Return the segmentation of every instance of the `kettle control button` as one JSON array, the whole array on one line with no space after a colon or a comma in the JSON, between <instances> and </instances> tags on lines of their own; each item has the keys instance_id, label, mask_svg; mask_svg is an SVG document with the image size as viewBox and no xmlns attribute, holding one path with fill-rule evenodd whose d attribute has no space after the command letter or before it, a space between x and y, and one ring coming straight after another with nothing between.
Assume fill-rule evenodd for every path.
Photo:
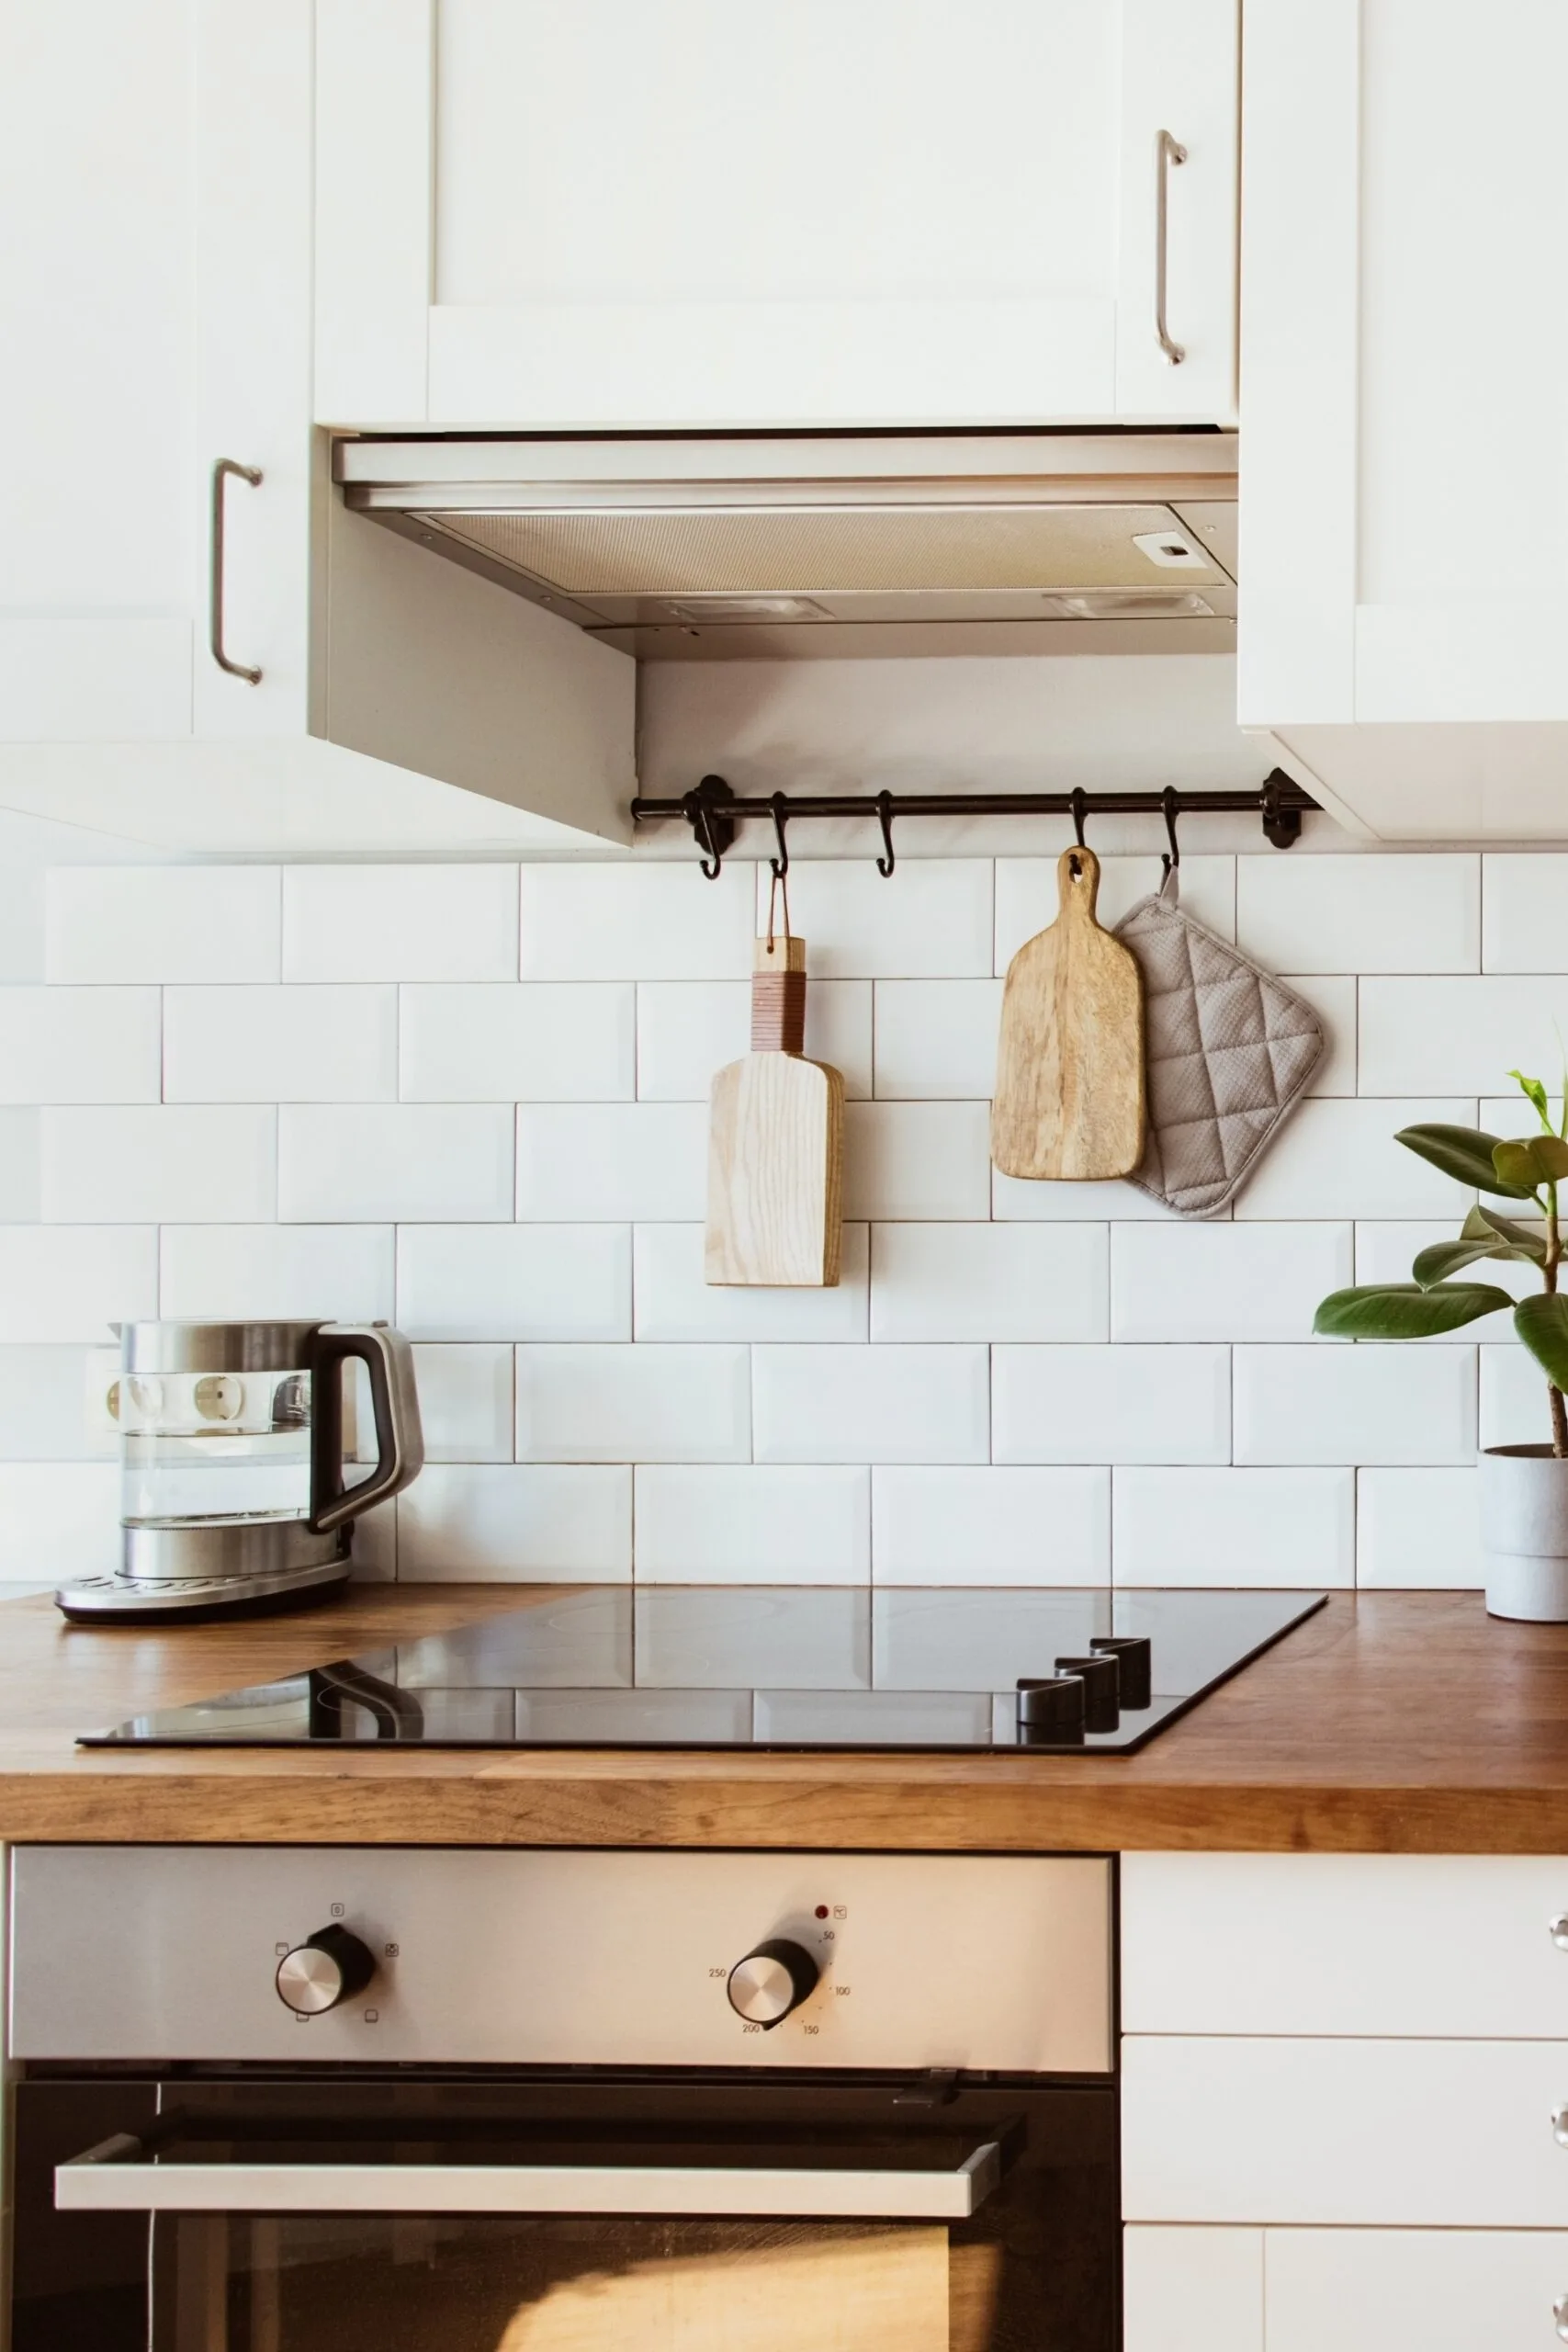
<instances>
[{"instance_id":1,"label":"kettle control button","mask_svg":"<svg viewBox=\"0 0 1568 2352\"><path fill-rule=\"evenodd\" d=\"M335 1924L323 1928L284 1954L276 1970L276 1988L282 2002L298 2015L311 2016L325 2013L365 1988L375 1973L375 1959L365 1942L345 1928Z\"/></svg>"},{"instance_id":2,"label":"kettle control button","mask_svg":"<svg viewBox=\"0 0 1568 2352\"><path fill-rule=\"evenodd\" d=\"M778 2025L807 1998L820 1979L818 1963L803 1946L786 1939L772 1939L760 1944L730 1971L727 1994L733 2010L744 2020L769 2030Z\"/></svg>"}]
</instances>

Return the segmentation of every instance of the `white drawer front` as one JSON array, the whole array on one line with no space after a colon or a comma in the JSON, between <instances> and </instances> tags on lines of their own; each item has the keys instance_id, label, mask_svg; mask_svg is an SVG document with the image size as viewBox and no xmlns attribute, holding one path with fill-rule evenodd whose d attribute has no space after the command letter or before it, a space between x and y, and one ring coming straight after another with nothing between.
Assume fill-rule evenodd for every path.
<instances>
[{"instance_id":1,"label":"white drawer front","mask_svg":"<svg viewBox=\"0 0 1568 2352\"><path fill-rule=\"evenodd\" d=\"M1280 2232L1267 2233L1266 2352L1556 2352L1553 2304L1568 2291L1568 2232L1534 2233ZM1128 2335L1125 2352L1165 2352L1157 2335L1140 2341ZM1173 2336L1171 2352L1183 2343Z\"/></svg>"},{"instance_id":2,"label":"white drawer front","mask_svg":"<svg viewBox=\"0 0 1568 2352\"><path fill-rule=\"evenodd\" d=\"M1122 2002L1124 2030L1141 2033L1356 2035L1545 2040L1568 2035L1568 1953L1553 1942L1551 1922L1568 1914L1568 1860L1470 1857L1134 1855L1122 1862Z\"/></svg>"},{"instance_id":3,"label":"white drawer front","mask_svg":"<svg viewBox=\"0 0 1568 2352\"><path fill-rule=\"evenodd\" d=\"M1264 2232L1250 2229L1135 2226L1123 2233L1123 2352L1264 2352Z\"/></svg>"},{"instance_id":4,"label":"white drawer front","mask_svg":"<svg viewBox=\"0 0 1568 2352\"><path fill-rule=\"evenodd\" d=\"M1568 2152L1555 2143L1551 2115L1568 2100L1568 2050L1558 2044L1132 2038L1123 2043L1122 2116L1123 2214L1128 2221L1393 2224L1493 2228L1568 2227Z\"/></svg>"}]
</instances>

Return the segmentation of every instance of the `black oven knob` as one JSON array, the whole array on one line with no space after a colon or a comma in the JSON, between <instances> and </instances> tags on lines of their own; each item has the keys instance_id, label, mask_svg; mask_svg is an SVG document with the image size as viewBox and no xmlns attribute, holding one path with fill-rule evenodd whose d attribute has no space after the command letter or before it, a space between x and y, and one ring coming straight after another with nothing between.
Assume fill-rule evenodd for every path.
<instances>
[{"instance_id":1,"label":"black oven knob","mask_svg":"<svg viewBox=\"0 0 1568 2352\"><path fill-rule=\"evenodd\" d=\"M276 1984L279 1998L291 2009L303 2016L322 2014L365 1988L375 1973L375 1958L363 1941L343 1927L332 1925L309 1937L304 1943L288 1952L276 1967Z\"/></svg>"},{"instance_id":2,"label":"black oven knob","mask_svg":"<svg viewBox=\"0 0 1568 2352\"><path fill-rule=\"evenodd\" d=\"M761 1943L730 1971L727 1991L731 2007L745 2020L770 2030L780 2023L807 1998L818 1982L819 1967L807 1951L794 1941L776 1938Z\"/></svg>"}]
</instances>

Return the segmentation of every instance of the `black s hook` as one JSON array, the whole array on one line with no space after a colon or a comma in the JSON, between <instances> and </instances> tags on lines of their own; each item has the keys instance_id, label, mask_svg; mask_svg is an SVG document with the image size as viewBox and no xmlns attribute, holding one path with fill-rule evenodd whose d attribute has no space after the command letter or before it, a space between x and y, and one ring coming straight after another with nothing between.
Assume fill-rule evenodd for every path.
<instances>
[{"instance_id":1,"label":"black s hook","mask_svg":"<svg viewBox=\"0 0 1568 2352\"><path fill-rule=\"evenodd\" d=\"M787 875L789 860L784 831L787 815L785 797L782 792L776 792L771 796L770 805L777 847L777 854L768 860L774 881L782 882Z\"/></svg>"},{"instance_id":2,"label":"black s hook","mask_svg":"<svg viewBox=\"0 0 1568 2352\"><path fill-rule=\"evenodd\" d=\"M1075 787L1070 797L1070 807L1075 831L1077 847L1081 850L1087 846L1085 839L1085 823L1087 813L1087 795L1082 787ZM1076 857L1072 860L1070 870L1076 880L1083 870L1080 863Z\"/></svg>"},{"instance_id":3,"label":"black s hook","mask_svg":"<svg viewBox=\"0 0 1568 2352\"><path fill-rule=\"evenodd\" d=\"M728 800L729 789L723 777L705 776L698 787L682 796L682 812L690 826L699 849L701 873L709 880L720 878L723 854L734 841L735 827L732 820L719 813L715 802L722 805Z\"/></svg>"},{"instance_id":4,"label":"black s hook","mask_svg":"<svg viewBox=\"0 0 1568 2352\"><path fill-rule=\"evenodd\" d=\"M1179 867L1179 852L1177 834L1177 819L1180 811L1180 796L1174 787L1167 786L1161 795L1161 803L1169 845L1168 853L1162 854L1162 882Z\"/></svg>"},{"instance_id":5,"label":"black s hook","mask_svg":"<svg viewBox=\"0 0 1568 2352\"><path fill-rule=\"evenodd\" d=\"M888 790L878 793L876 804L877 813L884 845L885 854L876 859L876 869L881 876L887 878L893 875L896 863L892 839L892 823L893 820L892 797Z\"/></svg>"}]
</instances>

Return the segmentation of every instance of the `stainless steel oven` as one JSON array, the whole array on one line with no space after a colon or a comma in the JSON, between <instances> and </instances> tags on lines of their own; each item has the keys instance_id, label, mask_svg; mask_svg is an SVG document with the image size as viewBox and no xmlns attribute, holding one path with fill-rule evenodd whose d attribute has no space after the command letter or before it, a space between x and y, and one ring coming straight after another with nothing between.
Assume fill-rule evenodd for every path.
<instances>
[{"instance_id":1,"label":"stainless steel oven","mask_svg":"<svg viewBox=\"0 0 1568 2352\"><path fill-rule=\"evenodd\" d=\"M1110 1863L1032 1857L38 1849L14 1858L11 2022L16 2083L12 2352L1114 2352L1119 2330Z\"/></svg>"}]
</instances>

